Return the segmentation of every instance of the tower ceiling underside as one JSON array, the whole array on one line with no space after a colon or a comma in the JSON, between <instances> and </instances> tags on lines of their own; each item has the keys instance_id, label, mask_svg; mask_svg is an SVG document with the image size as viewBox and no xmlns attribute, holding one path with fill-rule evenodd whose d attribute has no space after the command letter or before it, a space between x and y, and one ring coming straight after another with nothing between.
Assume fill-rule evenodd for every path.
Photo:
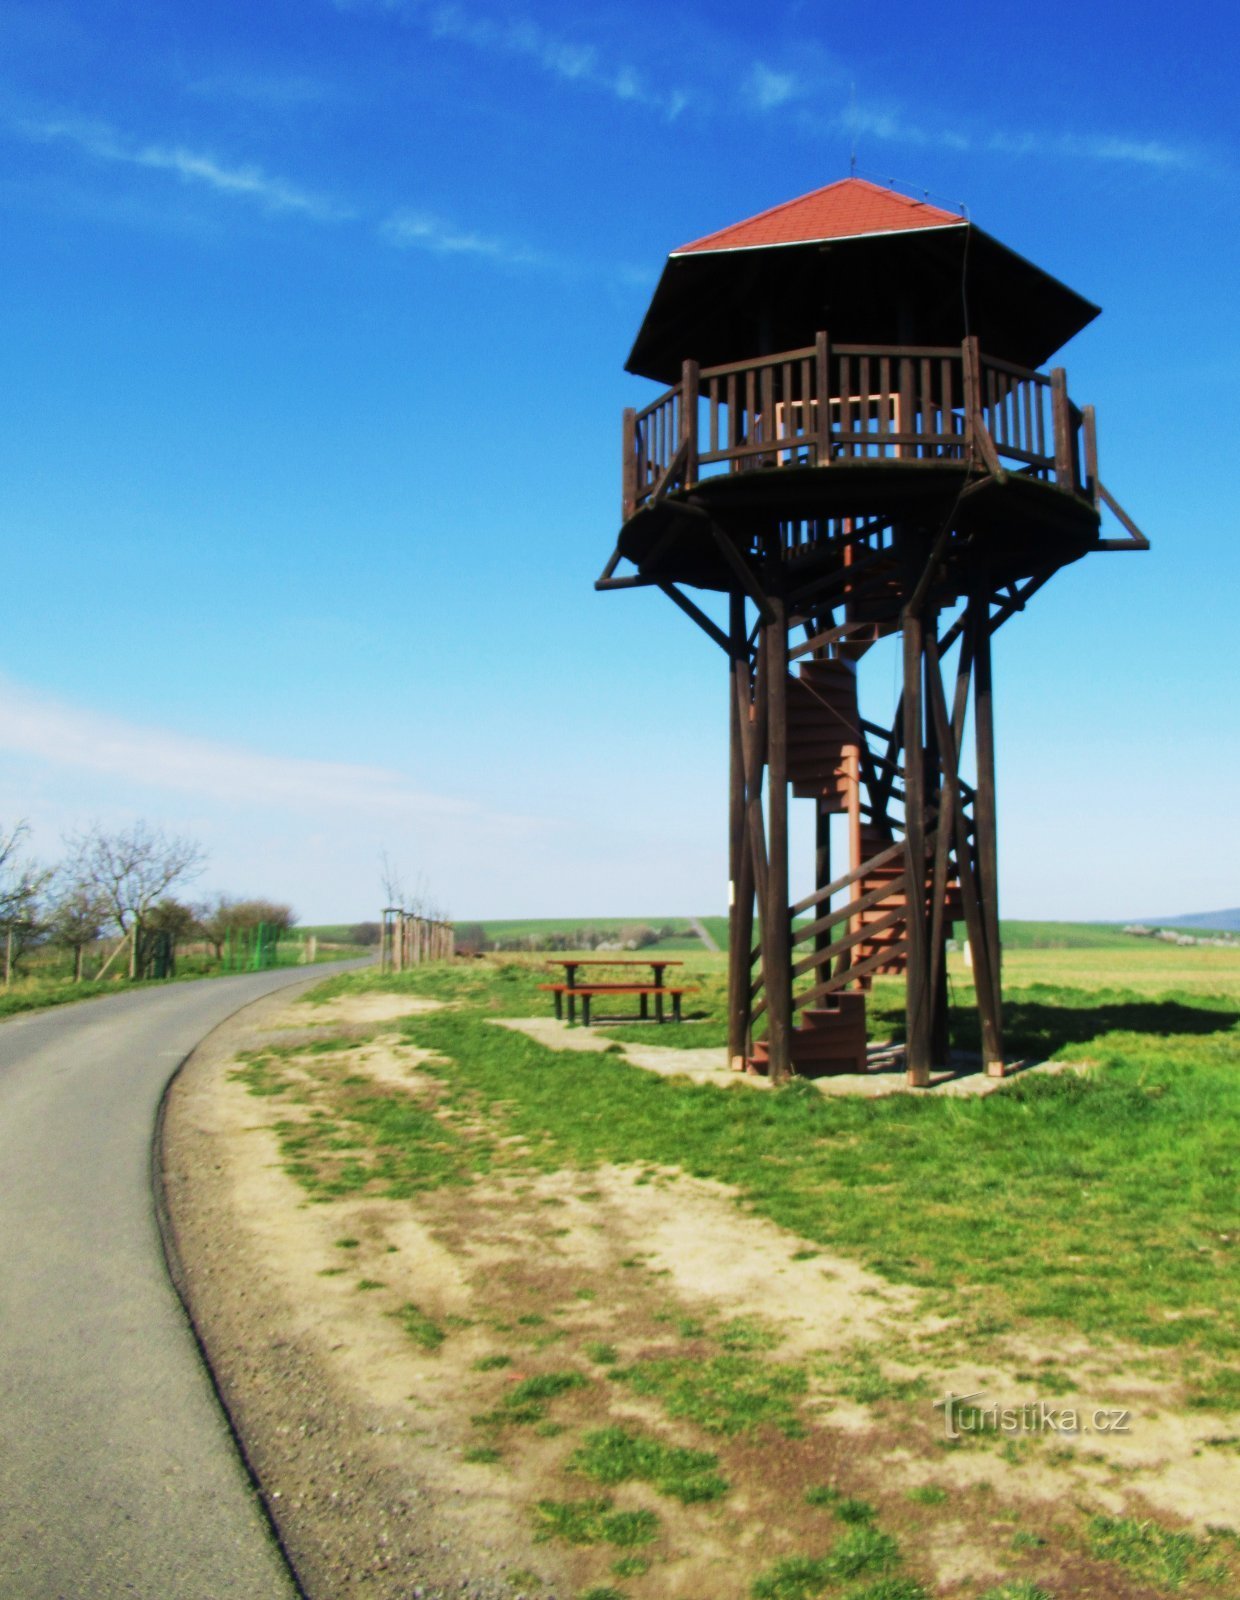
<instances>
[{"instance_id":1,"label":"tower ceiling underside","mask_svg":"<svg viewBox=\"0 0 1240 1600\"><path fill-rule=\"evenodd\" d=\"M684 359L709 367L812 344L819 329L840 343L958 345L966 334L976 334L987 354L1027 367L1038 367L1099 313L1098 307L976 227L963 221L845 238L718 248L705 242L669 257L626 365L628 371L669 384L677 382Z\"/></svg>"}]
</instances>

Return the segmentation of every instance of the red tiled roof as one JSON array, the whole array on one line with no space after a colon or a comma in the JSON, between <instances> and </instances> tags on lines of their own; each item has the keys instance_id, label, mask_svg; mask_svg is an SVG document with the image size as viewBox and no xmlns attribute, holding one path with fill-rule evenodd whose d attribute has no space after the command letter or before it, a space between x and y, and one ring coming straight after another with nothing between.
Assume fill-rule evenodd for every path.
<instances>
[{"instance_id":1,"label":"red tiled roof","mask_svg":"<svg viewBox=\"0 0 1240 1600\"><path fill-rule=\"evenodd\" d=\"M916 229L964 225L965 218L858 178L848 178L783 203L733 225L679 247L673 254L753 248Z\"/></svg>"}]
</instances>

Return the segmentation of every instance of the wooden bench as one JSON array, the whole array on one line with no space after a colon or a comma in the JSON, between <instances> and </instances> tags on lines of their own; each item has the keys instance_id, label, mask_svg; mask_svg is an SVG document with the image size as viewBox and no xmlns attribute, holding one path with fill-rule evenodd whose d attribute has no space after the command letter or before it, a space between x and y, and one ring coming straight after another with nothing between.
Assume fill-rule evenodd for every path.
<instances>
[{"instance_id":1,"label":"wooden bench","mask_svg":"<svg viewBox=\"0 0 1240 1600\"><path fill-rule=\"evenodd\" d=\"M563 1020L563 999L568 998L568 1021L575 1022L575 1001L581 999L583 1026L591 1026L591 1000L596 997L606 997L624 994L636 995L639 999L640 1013L636 1019L609 1018L605 1020L649 1020L649 998L653 995L655 999L655 1015L658 1023L664 1023L664 997L671 997L673 1009L673 1021L681 1022L681 997L687 993L696 992L696 986L669 987L664 985L616 982L588 984L544 983L539 985L539 989L553 994L556 1018Z\"/></svg>"}]
</instances>

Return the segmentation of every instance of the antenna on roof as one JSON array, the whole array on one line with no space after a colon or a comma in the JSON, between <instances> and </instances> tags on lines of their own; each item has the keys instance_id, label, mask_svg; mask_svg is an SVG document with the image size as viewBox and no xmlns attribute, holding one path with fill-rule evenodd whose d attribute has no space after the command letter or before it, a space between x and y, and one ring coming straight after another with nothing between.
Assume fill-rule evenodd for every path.
<instances>
[{"instance_id":1,"label":"antenna on roof","mask_svg":"<svg viewBox=\"0 0 1240 1600\"><path fill-rule=\"evenodd\" d=\"M928 205L934 203L951 207L959 213L963 221L971 222L969 207L965 202L940 195L931 190L910 184L898 177L864 170L859 174L875 183L886 185L889 189L904 193L907 197ZM854 165L853 176L857 175L854 156Z\"/></svg>"},{"instance_id":2,"label":"antenna on roof","mask_svg":"<svg viewBox=\"0 0 1240 1600\"><path fill-rule=\"evenodd\" d=\"M857 169L857 151L856 147L858 122L857 113L857 96L855 80L851 85L850 100L850 113L849 120L851 139L850 168L850 176L855 178Z\"/></svg>"}]
</instances>

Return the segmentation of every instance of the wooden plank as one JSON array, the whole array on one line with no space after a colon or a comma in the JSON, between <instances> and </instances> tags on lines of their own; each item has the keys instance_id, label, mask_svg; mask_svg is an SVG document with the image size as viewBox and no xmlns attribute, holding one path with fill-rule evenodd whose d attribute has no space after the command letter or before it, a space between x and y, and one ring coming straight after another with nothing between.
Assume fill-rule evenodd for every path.
<instances>
[{"instance_id":1,"label":"wooden plank","mask_svg":"<svg viewBox=\"0 0 1240 1600\"><path fill-rule=\"evenodd\" d=\"M883 867L896 860L903 850L903 842L896 842L867 860L859 864L824 887L816 890L790 908L790 916L794 917L851 886L853 882L866 873Z\"/></svg>"},{"instance_id":2,"label":"wooden plank","mask_svg":"<svg viewBox=\"0 0 1240 1600\"><path fill-rule=\"evenodd\" d=\"M1149 550L1150 542L1099 480L1098 491L1100 500L1108 506L1130 535L1130 540L1099 540L1093 548L1100 550Z\"/></svg>"},{"instance_id":3,"label":"wooden plank","mask_svg":"<svg viewBox=\"0 0 1240 1600\"><path fill-rule=\"evenodd\" d=\"M716 365L700 369L700 377L705 378L725 377L755 372L766 366L788 360L795 360L814 357L815 347L810 345L783 352L779 352L766 357Z\"/></svg>"},{"instance_id":4,"label":"wooden plank","mask_svg":"<svg viewBox=\"0 0 1240 1600\"><path fill-rule=\"evenodd\" d=\"M832 958L876 938L905 921L907 907L902 904L873 921L860 924L841 939L827 942L808 956L803 958L791 968L794 978L824 964Z\"/></svg>"},{"instance_id":5,"label":"wooden plank","mask_svg":"<svg viewBox=\"0 0 1240 1600\"><path fill-rule=\"evenodd\" d=\"M960 352L957 346L884 345L851 343L841 343L833 347L842 355L898 358L904 356L918 357L924 355L934 358L958 357Z\"/></svg>"},{"instance_id":6,"label":"wooden plank","mask_svg":"<svg viewBox=\"0 0 1240 1600\"><path fill-rule=\"evenodd\" d=\"M903 893L907 899L907 867L899 875L881 883L857 898L851 899L843 906L825 914L811 923L794 928L791 943L793 947L825 933L879 905L884 901ZM851 881L855 883L863 882L865 877L876 868L868 862L854 872ZM890 848L889 854L898 855L905 853L904 841L899 841Z\"/></svg>"},{"instance_id":7,"label":"wooden plank","mask_svg":"<svg viewBox=\"0 0 1240 1600\"><path fill-rule=\"evenodd\" d=\"M870 975L879 969L908 956L908 940L902 940L889 945L886 949L850 966L844 971L831 977L823 983L794 995L793 1012L803 1009L814 1001L841 992L847 985Z\"/></svg>"},{"instance_id":8,"label":"wooden plank","mask_svg":"<svg viewBox=\"0 0 1240 1600\"><path fill-rule=\"evenodd\" d=\"M731 644L727 634L714 623L689 597L684 594L671 581L657 580L657 586L669 598L715 642L727 653L731 655Z\"/></svg>"}]
</instances>

